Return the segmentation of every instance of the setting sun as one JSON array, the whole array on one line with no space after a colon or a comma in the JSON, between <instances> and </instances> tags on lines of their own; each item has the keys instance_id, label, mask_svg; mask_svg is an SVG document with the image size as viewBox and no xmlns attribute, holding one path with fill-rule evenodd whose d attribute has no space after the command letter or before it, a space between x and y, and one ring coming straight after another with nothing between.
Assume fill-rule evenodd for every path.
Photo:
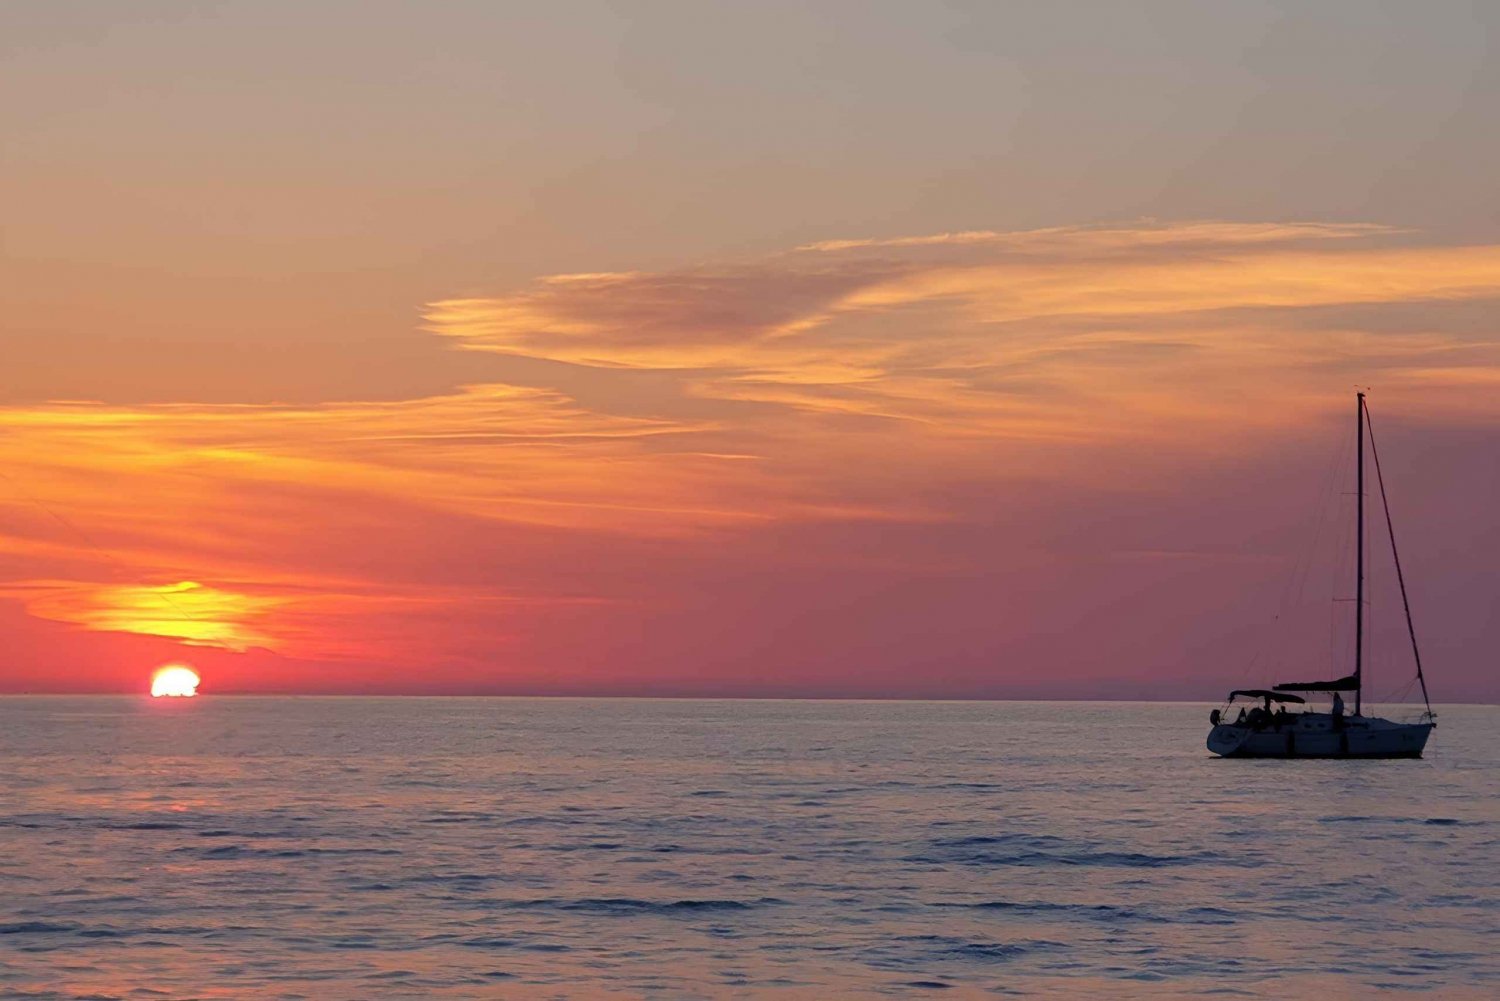
<instances>
[{"instance_id":1,"label":"setting sun","mask_svg":"<svg viewBox=\"0 0 1500 1001\"><path fill-rule=\"evenodd\" d=\"M191 697L196 696L200 679L196 672L182 665L168 665L157 670L152 677L151 692L152 697Z\"/></svg>"}]
</instances>

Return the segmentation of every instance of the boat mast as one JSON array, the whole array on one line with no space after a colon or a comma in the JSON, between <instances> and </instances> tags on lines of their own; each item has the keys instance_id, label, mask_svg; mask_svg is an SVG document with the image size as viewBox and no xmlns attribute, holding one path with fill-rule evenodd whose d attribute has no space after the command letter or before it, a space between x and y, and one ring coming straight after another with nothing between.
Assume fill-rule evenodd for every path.
<instances>
[{"instance_id":1,"label":"boat mast","mask_svg":"<svg viewBox=\"0 0 1500 1001\"><path fill-rule=\"evenodd\" d=\"M1356 623L1354 672L1356 701L1354 715L1361 716L1364 606L1364 567L1365 545L1364 510L1364 427L1365 393L1357 392L1357 490L1356 494L1357 510L1356 569L1357 582L1356 599Z\"/></svg>"}]
</instances>

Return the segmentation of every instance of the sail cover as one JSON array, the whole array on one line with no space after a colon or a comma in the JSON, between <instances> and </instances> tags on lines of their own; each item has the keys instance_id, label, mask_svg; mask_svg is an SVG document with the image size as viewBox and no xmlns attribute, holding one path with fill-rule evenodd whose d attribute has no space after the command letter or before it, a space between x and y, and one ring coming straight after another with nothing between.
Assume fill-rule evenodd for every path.
<instances>
[{"instance_id":1,"label":"sail cover","mask_svg":"<svg viewBox=\"0 0 1500 1001\"><path fill-rule=\"evenodd\" d=\"M1230 700L1242 696L1255 699L1268 698L1274 701L1289 703L1305 703L1304 699L1298 696L1282 694L1274 691L1260 690L1235 690L1230 693Z\"/></svg>"},{"instance_id":2,"label":"sail cover","mask_svg":"<svg viewBox=\"0 0 1500 1001\"><path fill-rule=\"evenodd\" d=\"M1340 692L1345 691L1353 691L1359 689L1359 680L1354 674L1345 677L1329 681L1284 683L1273 686L1278 691Z\"/></svg>"}]
</instances>

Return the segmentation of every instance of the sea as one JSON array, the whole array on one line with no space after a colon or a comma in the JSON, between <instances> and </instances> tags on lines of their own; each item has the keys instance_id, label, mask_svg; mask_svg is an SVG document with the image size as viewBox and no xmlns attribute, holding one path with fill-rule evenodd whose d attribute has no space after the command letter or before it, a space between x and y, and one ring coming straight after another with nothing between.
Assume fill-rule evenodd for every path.
<instances>
[{"instance_id":1,"label":"sea","mask_svg":"<svg viewBox=\"0 0 1500 1001\"><path fill-rule=\"evenodd\" d=\"M1205 749L1208 704L231 697L33 697L0 698L0 997L38 999L916 998L1500 998L1500 707L1445 706L1423 761L1244 761L1213 758Z\"/></svg>"}]
</instances>

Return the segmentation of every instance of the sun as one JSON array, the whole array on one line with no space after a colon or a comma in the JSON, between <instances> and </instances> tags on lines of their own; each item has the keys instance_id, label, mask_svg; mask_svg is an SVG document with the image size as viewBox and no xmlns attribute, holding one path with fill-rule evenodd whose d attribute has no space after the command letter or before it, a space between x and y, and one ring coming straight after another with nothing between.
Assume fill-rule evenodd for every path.
<instances>
[{"instance_id":1,"label":"sun","mask_svg":"<svg viewBox=\"0 0 1500 1001\"><path fill-rule=\"evenodd\" d=\"M194 697L200 681L198 674L193 670L181 664L170 664L160 668L153 674L150 689L152 697Z\"/></svg>"}]
</instances>

